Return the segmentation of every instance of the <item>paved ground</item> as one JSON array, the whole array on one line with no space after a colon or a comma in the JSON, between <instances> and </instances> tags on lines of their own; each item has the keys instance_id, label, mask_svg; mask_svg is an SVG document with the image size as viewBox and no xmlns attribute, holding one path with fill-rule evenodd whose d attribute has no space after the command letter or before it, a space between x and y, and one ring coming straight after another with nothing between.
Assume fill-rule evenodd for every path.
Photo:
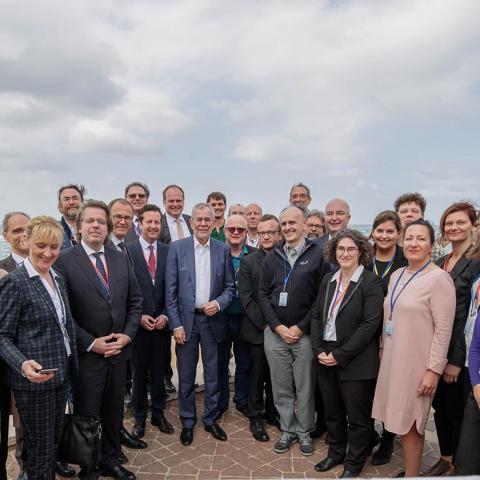
<instances>
[{"instance_id":1,"label":"paved ground","mask_svg":"<svg viewBox=\"0 0 480 480\"><path fill-rule=\"evenodd\" d=\"M186 447L182 446L179 440L180 426L177 401L173 398L168 404L166 415L175 428L175 433L171 435L162 434L157 428L148 423L145 439L149 444L149 449L137 451L124 449L130 460L128 468L135 472L140 480L196 480L292 478L322 478L338 476L342 470L341 465L325 474L316 473L312 467L326 455L327 449L323 437L315 441L316 454L306 458L300 455L297 443L288 454L276 454L273 450L273 444L279 436L278 429L268 426L268 430L271 440L265 443L256 442L250 434L248 421L232 407L223 418L221 424L229 437L227 442L215 441L198 423L195 433L193 445ZM400 447L397 441L395 453L390 464L378 468L367 462L361 477L386 477L393 476L402 470L402 455ZM435 462L439 454L432 420L428 428L423 460L423 469L427 468ZM18 472L11 448L8 463L8 479L16 479ZM203 393L198 393L197 398L197 407L199 415L203 409ZM133 422L130 415L124 422L130 429Z\"/></svg>"}]
</instances>

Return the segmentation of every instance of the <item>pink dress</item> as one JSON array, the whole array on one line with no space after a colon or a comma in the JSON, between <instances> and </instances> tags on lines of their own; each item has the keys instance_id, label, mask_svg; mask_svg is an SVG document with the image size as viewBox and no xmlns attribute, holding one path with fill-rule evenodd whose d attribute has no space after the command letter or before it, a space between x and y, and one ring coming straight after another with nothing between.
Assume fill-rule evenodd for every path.
<instances>
[{"instance_id":1,"label":"pink dress","mask_svg":"<svg viewBox=\"0 0 480 480\"><path fill-rule=\"evenodd\" d=\"M447 355L453 324L456 302L455 288L450 274L435 266L418 274L406 287L400 295L395 305L392 319L393 323L393 332L391 336L385 334L385 326L390 314L390 301L393 288L403 269L399 269L393 273L390 280L388 294L384 303L384 324L382 337L383 353L375 394L372 414L373 418L383 421L387 430L400 435L407 434L415 421L417 431L423 435L427 421L433 397L417 395L417 390L427 369L442 374L447 363ZM395 297L413 274L406 270L396 288Z\"/></svg>"}]
</instances>

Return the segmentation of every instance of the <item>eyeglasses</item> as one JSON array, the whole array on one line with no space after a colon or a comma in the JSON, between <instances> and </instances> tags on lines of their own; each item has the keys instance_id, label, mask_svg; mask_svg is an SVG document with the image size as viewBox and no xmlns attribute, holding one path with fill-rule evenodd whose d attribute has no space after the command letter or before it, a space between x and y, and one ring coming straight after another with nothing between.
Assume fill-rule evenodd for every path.
<instances>
[{"instance_id":1,"label":"eyeglasses","mask_svg":"<svg viewBox=\"0 0 480 480\"><path fill-rule=\"evenodd\" d=\"M225 229L230 233L233 234L238 232L239 234L243 234L246 230L246 228L240 227L229 227Z\"/></svg>"},{"instance_id":2,"label":"eyeglasses","mask_svg":"<svg viewBox=\"0 0 480 480\"><path fill-rule=\"evenodd\" d=\"M142 199L146 198L146 194L128 194L127 197L130 198L138 198Z\"/></svg>"},{"instance_id":3,"label":"eyeglasses","mask_svg":"<svg viewBox=\"0 0 480 480\"><path fill-rule=\"evenodd\" d=\"M274 235L279 233L279 231L271 231L259 232L259 231L257 232L258 236L263 237L269 236L270 237L274 236Z\"/></svg>"},{"instance_id":4,"label":"eyeglasses","mask_svg":"<svg viewBox=\"0 0 480 480\"><path fill-rule=\"evenodd\" d=\"M339 217L343 217L347 215L347 212L343 211L326 211L325 214L326 217L331 217L335 216Z\"/></svg>"},{"instance_id":5,"label":"eyeglasses","mask_svg":"<svg viewBox=\"0 0 480 480\"><path fill-rule=\"evenodd\" d=\"M308 228L315 229L313 228L317 229L321 229L323 225L319 224L308 223L306 224Z\"/></svg>"},{"instance_id":6,"label":"eyeglasses","mask_svg":"<svg viewBox=\"0 0 480 480\"><path fill-rule=\"evenodd\" d=\"M350 255L352 255L359 250L358 249L357 247L348 247L338 246L336 249L337 253L342 254L346 252Z\"/></svg>"},{"instance_id":7,"label":"eyeglasses","mask_svg":"<svg viewBox=\"0 0 480 480\"><path fill-rule=\"evenodd\" d=\"M132 221L133 217L128 215L124 215L116 214L112 216L112 217L114 221L119 222L123 220L128 223L128 222Z\"/></svg>"}]
</instances>

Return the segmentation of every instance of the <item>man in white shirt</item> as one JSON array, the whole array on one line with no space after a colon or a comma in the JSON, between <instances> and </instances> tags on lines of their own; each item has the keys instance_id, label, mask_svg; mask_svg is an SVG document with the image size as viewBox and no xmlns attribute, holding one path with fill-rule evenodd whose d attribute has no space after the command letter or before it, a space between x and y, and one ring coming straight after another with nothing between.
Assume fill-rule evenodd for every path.
<instances>
[{"instance_id":1,"label":"man in white shirt","mask_svg":"<svg viewBox=\"0 0 480 480\"><path fill-rule=\"evenodd\" d=\"M217 352L218 344L225 339L225 323L222 313L231 301L235 290L234 274L228 245L210 238L215 219L213 210L207 203L199 203L192 209L192 220L193 236L172 243L169 250L166 269L166 305L169 324L175 337L179 380L179 410L182 428L180 439L183 445L190 445L193 440L193 430L197 420L195 404L195 390L194 386L200 344L204 371L204 382L205 386L203 423L206 431L212 434L215 439L225 441L228 437L215 421L218 411L219 389L218 381Z\"/></svg>"},{"instance_id":2,"label":"man in white shirt","mask_svg":"<svg viewBox=\"0 0 480 480\"><path fill-rule=\"evenodd\" d=\"M173 184L166 187L163 191L163 202L165 209L165 213L162 218L161 230L159 240L168 245L174 241L185 238L190 237L192 233L190 222L190 216L183 213L185 198L183 189L179 186Z\"/></svg>"},{"instance_id":3,"label":"man in white shirt","mask_svg":"<svg viewBox=\"0 0 480 480\"><path fill-rule=\"evenodd\" d=\"M246 206L247 232L246 245L257 248L259 245L259 238L257 233L257 229L260 219L263 214L262 209L258 204L252 203Z\"/></svg>"}]
</instances>

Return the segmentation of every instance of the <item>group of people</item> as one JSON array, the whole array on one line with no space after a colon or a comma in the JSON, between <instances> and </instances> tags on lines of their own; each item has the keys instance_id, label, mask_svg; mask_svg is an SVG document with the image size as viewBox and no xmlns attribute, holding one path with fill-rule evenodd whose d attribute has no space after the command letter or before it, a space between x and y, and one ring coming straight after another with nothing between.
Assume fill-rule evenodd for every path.
<instances>
[{"instance_id":1,"label":"group of people","mask_svg":"<svg viewBox=\"0 0 480 480\"><path fill-rule=\"evenodd\" d=\"M480 458L468 449L480 436L480 328L478 318L480 282L480 241L477 233L478 213L470 202L456 202L447 208L440 219L440 243L451 252L440 257L433 227L424 217L426 202L419 193L402 194L391 209L383 211L375 217L369 238L349 227L350 209L345 199L330 199L323 211L310 209L311 193L303 182L292 186L288 205L278 216L263 213L260 204L232 204L227 213L227 198L220 192L213 192L193 207L191 216L184 214L185 193L179 185L168 185L162 192L164 210L149 202L150 192L147 186L137 181L126 186L124 197L109 202L85 199L85 188L71 183L58 190L59 221L45 215L33 218L22 212L6 213L3 224L4 239L11 245L11 254L0 262L6 276L0 281L0 350L1 440L0 479L5 479L9 410L16 412L16 453L22 479L54 479L55 472L68 478L76 472L57 455L67 398L72 396L74 413L99 417L102 424L102 454L99 466L81 466L79 477L87 480L102 475L118 479L135 479L135 475L123 466L129 460L120 447L147 448L144 438L151 400L150 422L166 434L175 433L164 413L166 398L171 388L171 343L175 340L181 444L192 445L197 417L195 398L197 363L201 352L204 376L203 428L219 441L228 440L220 422L230 403L229 366L232 351L235 363L233 404L248 419L253 437L260 442L270 441L265 421L281 431L272 448L280 455L297 443L302 456L315 454L314 439L325 434L329 453L314 466L321 473L343 463L342 478L358 477L370 455L376 465L390 462L395 434L400 436L405 458L405 476L419 476L425 428L433 401L441 458L425 475L480 474ZM124 395L130 384L135 423L131 433L123 427ZM381 437L375 430L374 420L382 421Z\"/></svg>"}]
</instances>

